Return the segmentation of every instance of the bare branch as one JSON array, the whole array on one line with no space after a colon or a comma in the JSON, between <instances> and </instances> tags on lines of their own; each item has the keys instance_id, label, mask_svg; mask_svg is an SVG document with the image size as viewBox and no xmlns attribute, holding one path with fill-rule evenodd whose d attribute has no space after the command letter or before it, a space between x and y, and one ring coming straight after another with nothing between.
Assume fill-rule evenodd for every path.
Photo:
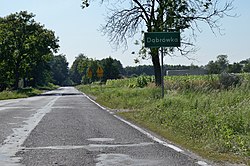
<instances>
[{"instance_id":1,"label":"bare branch","mask_svg":"<svg viewBox=\"0 0 250 166\"><path fill-rule=\"evenodd\" d=\"M101 31L105 34L109 36L109 40L111 43L115 43L116 47L120 46L121 45L127 45L127 38L131 38L132 37L137 33L140 28L139 26L142 25L142 21L146 18L143 17L141 8L135 6L131 9L125 9L120 11L114 10L112 12L111 16L108 17L107 22L105 26L102 26Z\"/></svg>"}]
</instances>

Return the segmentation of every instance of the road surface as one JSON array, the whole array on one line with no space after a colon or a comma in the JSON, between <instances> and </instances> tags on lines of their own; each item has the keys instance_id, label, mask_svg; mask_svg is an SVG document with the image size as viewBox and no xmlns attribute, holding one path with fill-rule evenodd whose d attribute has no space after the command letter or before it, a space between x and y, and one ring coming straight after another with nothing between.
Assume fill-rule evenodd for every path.
<instances>
[{"instance_id":1,"label":"road surface","mask_svg":"<svg viewBox=\"0 0 250 166\"><path fill-rule=\"evenodd\" d=\"M127 165L134 166L191 166L208 165L193 155L173 145L160 140L144 130L122 119L108 111L101 108L92 101L85 95L81 93L72 87L64 87L40 96L24 99L20 99L0 101L0 166L20 166L24 165L31 166L109 166L123 166Z\"/></svg>"}]
</instances>

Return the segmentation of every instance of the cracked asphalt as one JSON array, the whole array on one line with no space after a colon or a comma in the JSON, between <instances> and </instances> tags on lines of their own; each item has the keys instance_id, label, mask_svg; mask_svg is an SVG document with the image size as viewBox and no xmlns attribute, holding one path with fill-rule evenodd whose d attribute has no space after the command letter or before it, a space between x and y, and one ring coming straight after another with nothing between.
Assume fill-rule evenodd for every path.
<instances>
[{"instance_id":1,"label":"cracked asphalt","mask_svg":"<svg viewBox=\"0 0 250 166\"><path fill-rule=\"evenodd\" d=\"M86 166L126 166L184 166L209 165L204 162L200 161L196 157L189 155L185 151L179 152L165 145L156 139L153 139L144 133L139 131L110 113L102 109L73 87L64 87L57 90L49 92L40 96L24 99L20 99L0 101L0 165L7 166Z\"/></svg>"}]
</instances>

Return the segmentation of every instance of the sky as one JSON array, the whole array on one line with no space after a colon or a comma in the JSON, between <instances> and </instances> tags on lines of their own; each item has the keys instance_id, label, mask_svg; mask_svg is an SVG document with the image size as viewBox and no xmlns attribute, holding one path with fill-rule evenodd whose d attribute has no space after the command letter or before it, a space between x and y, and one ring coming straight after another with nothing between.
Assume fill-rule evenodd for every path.
<instances>
[{"instance_id":1,"label":"sky","mask_svg":"<svg viewBox=\"0 0 250 166\"><path fill-rule=\"evenodd\" d=\"M67 60L71 66L77 56L82 53L88 57L99 60L110 56L115 59L120 60L124 67L138 65L151 64L151 60L141 60L139 64L134 64L134 59L139 56L136 54L132 54L132 52L138 52L140 47L136 46L134 43L139 35L129 40L128 48L125 50L124 48L114 49L112 45L108 42L108 37L103 35L99 30L102 24L105 24L105 16L107 12L106 6L99 4L97 0L88 8L83 10L81 7L81 0L0 0L0 17L6 16L12 13L23 11L27 11L36 15L34 19L38 22L45 25L45 28L55 31L55 33L59 38L60 49L58 54L62 54L66 55ZM197 37L195 43L197 50L195 53L189 54L189 56L192 60L182 56L178 56L178 52L175 57L164 57L164 64L177 65L188 65L192 64L197 65L205 65L212 60L216 60L217 55L227 55L230 63L238 62L250 58L250 12L249 8L250 4L250 0L234 0L234 10L230 13L239 15L236 17L225 17L220 22L223 35L216 33L216 35L204 24L200 24L202 32L197 34Z\"/></svg>"}]
</instances>

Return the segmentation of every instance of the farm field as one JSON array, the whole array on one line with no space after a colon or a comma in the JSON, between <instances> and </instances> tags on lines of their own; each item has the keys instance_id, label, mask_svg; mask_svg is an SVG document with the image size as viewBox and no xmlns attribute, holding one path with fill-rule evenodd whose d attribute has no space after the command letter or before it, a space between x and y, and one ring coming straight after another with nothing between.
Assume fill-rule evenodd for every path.
<instances>
[{"instance_id":1,"label":"farm field","mask_svg":"<svg viewBox=\"0 0 250 166\"><path fill-rule=\"evenodd\" d=\"M204 157L219 162L242 163L250 165L250 74L243 74L236 77L228 75L184 76L169 76L164 78L165 90L165 97L161 99L161 89L153 84L153 77L143 76L118 80L108 80L105 85L99 85L96 83L89 85L81 85L77 86L78 89L91 96L99 103L115 111L121 116L160 135L165 138Z\"/></svg>"}]
</instances>

